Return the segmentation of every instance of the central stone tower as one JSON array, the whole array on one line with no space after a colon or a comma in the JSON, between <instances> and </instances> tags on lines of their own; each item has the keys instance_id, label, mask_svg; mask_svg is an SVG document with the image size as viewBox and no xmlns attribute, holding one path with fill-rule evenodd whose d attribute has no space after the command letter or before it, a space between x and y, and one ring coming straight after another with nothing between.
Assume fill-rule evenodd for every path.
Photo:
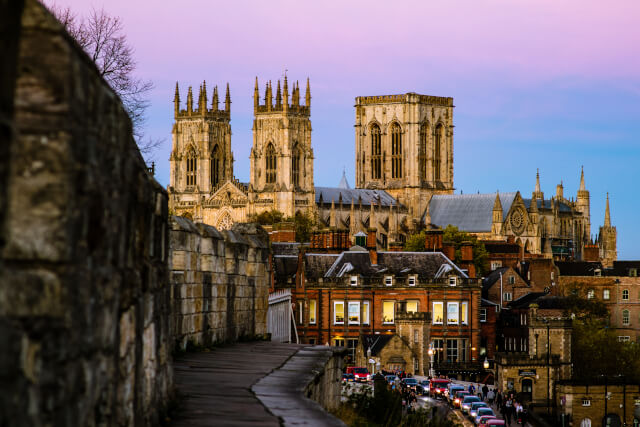
<instances>
[{"instance_id":1,"label":"central stone tower","mask_svg":"<svg viewBox=\"0 0 640 427\"><path fill-rule=\"evenodd\" d=\"M419 222L424 220L428 204L433 194L452 194L453 187L453 98L432 96L409 93L398 95L356 97L356 188L384 189L409 209L409 217L414 219L412 224L406 224L411 229L418 228Z\"/></svg>"},{"instance_id":2,"label":"central stone tower","mask_svg":"<svg viewBox=\"0 0 640 427\"><path fill-rule=\"evenodd\" d=\"M309 79L307 82L304 106L300 102L300 91L298 83L293 84L290 103L288 81L285 75L282 90L278 80L274 101L272 83L268 82L265 89L264 104L260 103L258 80L256 77L254 101L253 144L250 156L251 170L249 193L253 203L255 215L273 209L281 211L287 216L293 216L296 212L311 213L315 211L315 197L313 175L313 150L311 145L310 96Z\"/></svg>"}]
</instances>

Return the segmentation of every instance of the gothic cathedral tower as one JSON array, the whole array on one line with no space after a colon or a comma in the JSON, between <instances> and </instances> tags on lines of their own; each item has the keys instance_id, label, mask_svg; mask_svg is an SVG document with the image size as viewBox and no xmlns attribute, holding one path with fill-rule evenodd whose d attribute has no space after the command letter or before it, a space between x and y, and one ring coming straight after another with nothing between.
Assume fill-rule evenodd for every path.
<instances>
[{"instance_id":1,"label":"gothic cathedral tower","mask_svg":"<svg viewBox=\"0 0 640 427\"><path fill-rule=\"evenodd\" d=\"M609 195L607 192L604 225L599 228L598 244L599 246L601 262L604 266L609 267L613 266L613 261L617 261L617 232L616 227L611 225L609 202Z\"/></svg>"},{"instance_id":2,"label":"gothic cathedral tower","mask_svg":"<svg viewBox=\"0 0 640 427\"><path fill-rule=\"evenodd\" d=\"M172 151L170 157L170 178L169 195L171 209L175 212L180 212L182 207L195 221L205 221L201 201L204 197L214 193L216 189L227 181L233 179L233 154L231 150L230 101L229 85L227 83L224 109L219 108L218 90L217 86L213 89L211 105L209 109L206 82L200 86L198 102L194 110L192 90L189 86L187 98L186 109L180 109L180 96L177 82L174 100L174 115L175 121L172 131Z\"/></svg>"},{"instance_id":3,"label":"gothic cathedral tower","mask_svg":"<svg viewBox=\"0 0 640 427\"><path fill-rule=\"evenodd\" d=\"M414 218L413 223L406 225L411 230L416 230L427 215L427 206L433 194L452 194L453 187L453 98L432 96L409 93L398 95L356 97L356 188L384 189L409 209L409 218Z\"/></svg>"},{"instance_id":4,"label":"gothic cathedral tower","mask_svg":"<svg viewBox=\"0 0 640 427\"><path fill-rule=\"evenodd\" d=\"M274 103L274 96L271 81L266 84L264 104L260 105L260 97L257 77L254 94L253 146L250 155L251 169L249 192L252 199L253 213L256 214L273 209L280 211L286 216L293 216L296 212L315 213L315 196L313 176L313 150L311 145L310 94L309 79L307 83L304 106L300 102L300 90L297 81L292 87L290 103L288 81L285 75L282 91L278 80Z\"/></svg>"}]
</instances>

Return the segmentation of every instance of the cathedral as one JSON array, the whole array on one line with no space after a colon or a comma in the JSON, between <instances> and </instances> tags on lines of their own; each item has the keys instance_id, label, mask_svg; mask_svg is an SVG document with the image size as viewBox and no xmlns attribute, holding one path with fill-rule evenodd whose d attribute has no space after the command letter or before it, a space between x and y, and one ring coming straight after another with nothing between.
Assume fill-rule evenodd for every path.
<instances>
[{"instance_id":1,"label":"cathedral","mask_svg":"<svg viewBox=\"0 0 640 427\"><path fill-rule=\"evenodd\" d=\"M605 222L595 242L591 237L590 198L582 172L576 197L566 198L560 182L553 197L545 198L538 175L530 198L520 193L454 194L453 173L453 98L410 93L395 95L357 97L355 101L355 187L351 189L344 173L338 187L315 187L313 178L314 158L312 142L310 83L307 79L303 100L298 81L289 85L286 75L283 82L277 81L275 91L271 82L266 82L262 97L257 77L254 92L253 142L250 157L250 178L247 184L234 178L230 118L230 91L227 83L223 109L219 105L218 87L213 88L210 104L205 82L200 86L195 109L192 88L187 91L186 109L182 107L178 83L175 90L169 194L170 208L173 213L226 230L236 222L245 222L266 211L277 210L289 218L300 212L314 219L318 228L348 229L353 242L356 233L376 229L376 244L380 250L404 243L408 236L425 228L445 227L451 224L484 240L517 242L527 254L583 260L585 247L598 246L600 259L612 261L616 259L616 229L611 226L608 196Z\"/></svg>"}]
</instances>

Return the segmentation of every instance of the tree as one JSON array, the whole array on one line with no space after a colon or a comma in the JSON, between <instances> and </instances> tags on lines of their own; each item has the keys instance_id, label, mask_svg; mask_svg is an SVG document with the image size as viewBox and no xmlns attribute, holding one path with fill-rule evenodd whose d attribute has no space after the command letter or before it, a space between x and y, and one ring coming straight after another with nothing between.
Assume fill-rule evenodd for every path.
<instances>
[{"instance_id":1,"label":"tree","mask_svg":"<svg viewBox=\"0 0 640 427\"><path fill-rule=\"evenodd\" d=\"M473 251L473 260L478 276L482 276L488 269L488 253L484 245L474 236L466 232L459 230L456 226L448 225L443 231L443 242L451 242L455 249L455 258L453 261L457 264L461 262L462 256L460 248L463 242L471 242ZM406 251L418 251L416 252L426 251L425 245L426 231L423 230L419 233L409 236L404 247Z\"/></svg>"},{"instance_id":2,"label":"tree","mask_svg":"<svg viewBox=\"0 0 640 427\"><path fill-rule=\"evenodd\" d=\"M61 8L53 4L48 8L64 26L68 32L91 58L95 64L100 74L111 87L119 96L132 122L134 137L143 156L148 157L161 145L162 140L154 140L144 136L144 125L146 121L146 111L149 105L148 94L153 88L152 82L138 78L134 74L137 65L134 59L134 51L132 47L127 41L121 19L110 15L103 9L98 10L93 9L88 18L84 19L80 18L69 8Z\"/></svg>"},{"instance_id":3,"label":"tree","mask_svg":"<svg viewBox=\"0 0 640 427\"><path fill-rule=\"evenodd\" d=\"M296 235L296 241L301 243L310 241L311 232L315 229L315 222L310 215L298 211L293 217L285 217L283 213L274 209L272 210L263 212L256 216L250 218L250 221L255 221L262 225L274 225L283 222L289 222L294 223Z\"/></svg>"}]
</instances>

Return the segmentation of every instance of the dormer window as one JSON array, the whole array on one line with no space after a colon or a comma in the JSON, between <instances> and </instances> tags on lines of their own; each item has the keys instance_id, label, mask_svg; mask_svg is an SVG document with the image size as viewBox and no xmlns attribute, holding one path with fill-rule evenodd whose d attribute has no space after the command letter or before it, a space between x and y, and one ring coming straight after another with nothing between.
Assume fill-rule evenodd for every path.
<instances>
[{"instance_id":1,"label":"dormer window","mask_svg":"<svg viewBox=\"0 0 640 427\"><path fill-rule=\"evenodd\" d=\"M515 283L515 276L509 276L508 278L508 282L510 285L514 285Z\"/></svg>"},{"instance_id":2,"label":"dormer window","mask_svg":"<svg viewBox=\"0 0 640 427\"><path fill-rule=\"evenodd\" d=\"M350 276L350 285L353 286L357 286L358 284L358 276Z\"/></svg>"},{"instance_id":3,"label":"dormer window","mask_svg":"<svg viewBox=\"0 0 640 427\"><path fill-rule=\"evenodd\" d=\"M602 276L602 271L600 269L596 269L595 271L594 269L594 276L598 277Z\"/></svg>"},{"instance_id":4,"label":"dormer window","mask_svg":"<svg viewBox=\"0 0 640 427\"><path fill-rule=\"evenodd\" d=\"M384 280L385 286L392 286L393 284L393 276L385 276Z\"/></svg>"},{"instance_id":5,"label":"dormer window","mask_svg":"<svg viewBox=\"0 0 640 427\"><path fill-rule=\"evenodd\" d=\"M629 271L629 276L632 277L637 277L637 269L635 268L630 268Z\"/></svg>"},{"instance_id":6,"label":"dormer window","mask_svg":"<svg viewBox=\"0 0 640 427\"><path fill-rule=\"evenodd\" d=\"M448 281L449 285L452 286L456 286L457 284L457 277L455 276L449 276Z\"/></svg>"},{"instance_id":7,"label":"dormer window","mask_svg":"<svg viewBox=\"0 0 640 427\"><path fill-rule=\"evenodd\" d=\"M416 284L416 276L409 276L408 279L408 285L411 286L415 286Z\"/></svg>"},{"instance_id":8,"label":"dormer window","mask_svg":"<svg viewBox=\"0 0 640 427\"><path fill-rule=\"evenodd\" d=\"M583 398L582 401L582 406L587 407L591 406L591 400L588 398Z\"/></svg>"}]
</instances>

